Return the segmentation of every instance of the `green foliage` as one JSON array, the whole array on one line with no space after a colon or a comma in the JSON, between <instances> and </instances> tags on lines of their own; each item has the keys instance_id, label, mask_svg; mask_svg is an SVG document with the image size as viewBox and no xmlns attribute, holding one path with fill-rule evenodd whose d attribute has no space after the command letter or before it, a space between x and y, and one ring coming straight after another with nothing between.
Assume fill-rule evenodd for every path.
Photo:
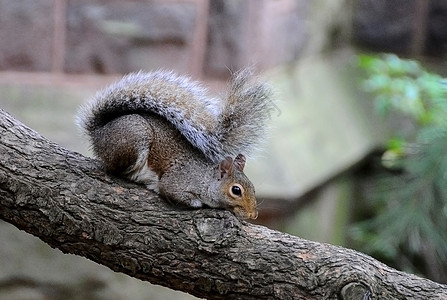
<instances>
[{"instance_id":1,"label":"green foliage","mask_svg":"<svg viewBox=\"0 0 447 300\"><path fill-rule=\"evenodd\" d=\"M386 55L379 57L360 55L357 62L365 72L364 89L374 95L376 108L379 113L386 116L400 115L411 120L414 127L410 134L396 133L399 137L388 140L387 148L382 157L382 165L395 171L381 174L374 182L373 195L369 195L368 199L375 212L372 217L355 225L352 231L352 237L361 244L364 251L381 257L402 269L424 274L436 280L447 281L447 99L446 80L438 75L427 72L417 61L401 59L394 55Z\"/></svg>"},{"instance_id":2,"label":"green foliage","mask_svg":"<svg viewBox=\"0 0 447 300\"><path fill-rule=\"evenodd\" d=\"M368 77L364 83L364 89L374 94L376 99L376 107L379 112L383 114L387 114L392 110L396 110L406 114L416 120L419 124L424 126L431 125L441 126L445 129L447 124L446 120L447 105L445 89L443 85L443 79L438 75L430 73L423 69L417 61L400 59L395 55L386 55L380 58L364 55L359 56L359 66L367 71Z\"/></svg>"}]
</instances>

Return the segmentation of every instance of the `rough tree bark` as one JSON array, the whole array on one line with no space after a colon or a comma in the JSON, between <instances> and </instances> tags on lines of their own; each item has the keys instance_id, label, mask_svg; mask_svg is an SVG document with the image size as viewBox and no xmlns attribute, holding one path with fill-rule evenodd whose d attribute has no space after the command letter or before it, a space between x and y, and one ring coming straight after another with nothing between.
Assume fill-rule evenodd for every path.
<instances>
[{"instance_id":1,"label":"rough tree bark","mask_svg":"<svg viewBox=\"0 0 447 300\"><path fill-rule=\"evenodd\" d=\"M98 162L67 150L47 140L0 110L0 218L38 237L53 247L59 248L64 252L83 256L119 272L154 283L210 299L447 299L447 286L395 270L365 255L352 250L305 240L239 220L229 212L215 209L187 210L168 203L144 188L104 174Z\"/></svg>"}]
</instances>

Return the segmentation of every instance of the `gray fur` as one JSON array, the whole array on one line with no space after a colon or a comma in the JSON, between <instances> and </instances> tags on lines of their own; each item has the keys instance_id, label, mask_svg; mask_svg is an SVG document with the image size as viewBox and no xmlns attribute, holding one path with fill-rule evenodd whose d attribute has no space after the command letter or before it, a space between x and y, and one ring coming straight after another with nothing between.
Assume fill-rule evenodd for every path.
<instances>
[{"instance_id":1,"label":"gray fur","mask_svg":"<svg viewBox=\"0 0 447 300\"><path fill-rule=\"evenodd\" d=\"M77 121L79 126L88 136L92 136L93 131L120 115L142 112L149 112L157 114L163 117L173 124L192 145L197 148L211 161L215 163L219 162L228 156L235 157L239 152L249 156L257 144L265 135L265 122L269 117L274 105L271 99L271 92L266 84L250 81L252 74L250 70L243 70L234 74L227 95L222 99L207 96L207 91L198 83L193 81L188 77L175 75L173 72L159 71L147 73L141 72L129 74L117 82L100 92L89 102L80 108Z\"/></svg>"}]
</instances>

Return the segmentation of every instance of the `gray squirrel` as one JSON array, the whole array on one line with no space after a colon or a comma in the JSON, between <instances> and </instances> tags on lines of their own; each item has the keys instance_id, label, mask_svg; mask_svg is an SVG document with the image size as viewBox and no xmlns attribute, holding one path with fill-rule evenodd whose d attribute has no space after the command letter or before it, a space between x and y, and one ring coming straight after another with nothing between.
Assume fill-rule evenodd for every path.
<instances>
[{"instance_id":1,"label":"gray squirrel","mask_svg":"<svg viewBox=\"0 0 447 300\"><path fill-rule=\"evenodd\" d=\"M209 97L206 89L186 76L180 76L169 71L141 72L129 74L100 92L92 99L81 107L77 116L78 127L89 137L95 157L101 160L109 172L136 182L145 184L150 188L169 200L196 208L204 206L223 208L233 211L238 217L256 219L258 214L254 186L243 172L246 160L242 153L249 154L265 136L266 123L274 106L271 91L267 84L252 80L252 70L246 69L233 74L226 96L221 98Z\"/></svg>"}]
</instances>

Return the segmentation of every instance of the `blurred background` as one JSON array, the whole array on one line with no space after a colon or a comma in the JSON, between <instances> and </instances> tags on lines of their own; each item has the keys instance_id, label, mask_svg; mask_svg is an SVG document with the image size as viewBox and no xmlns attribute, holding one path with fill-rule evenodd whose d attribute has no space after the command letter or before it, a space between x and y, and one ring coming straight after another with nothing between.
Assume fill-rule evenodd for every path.
<instances>
[{"instance_id":1,"label":"blurred background","mask_svg":"<svg viewBox=\"0 0 447 300\"><path fill-rule=\"evenodd\" d=\"M161 1L137 0L128 1L106 0L0 0L0 107L46 137L73 151L91 155L73 123L77 108L98 90L126 73L140 70L171 69L204 81L213 93L222 93L231 70L252 66L273 85L278 99L278 109L271 118L272 131L257 158L247 162L247 173L257 187L260 215L256 223L304 238L353 248L368 254L395 268L447 284L447 80L447 1L443 0L178 0ZM4 222L0 222L0 299L190 299L194 297L157 286L117 273L81 257L66 255Z\"/></svg>"}]
</instances>

